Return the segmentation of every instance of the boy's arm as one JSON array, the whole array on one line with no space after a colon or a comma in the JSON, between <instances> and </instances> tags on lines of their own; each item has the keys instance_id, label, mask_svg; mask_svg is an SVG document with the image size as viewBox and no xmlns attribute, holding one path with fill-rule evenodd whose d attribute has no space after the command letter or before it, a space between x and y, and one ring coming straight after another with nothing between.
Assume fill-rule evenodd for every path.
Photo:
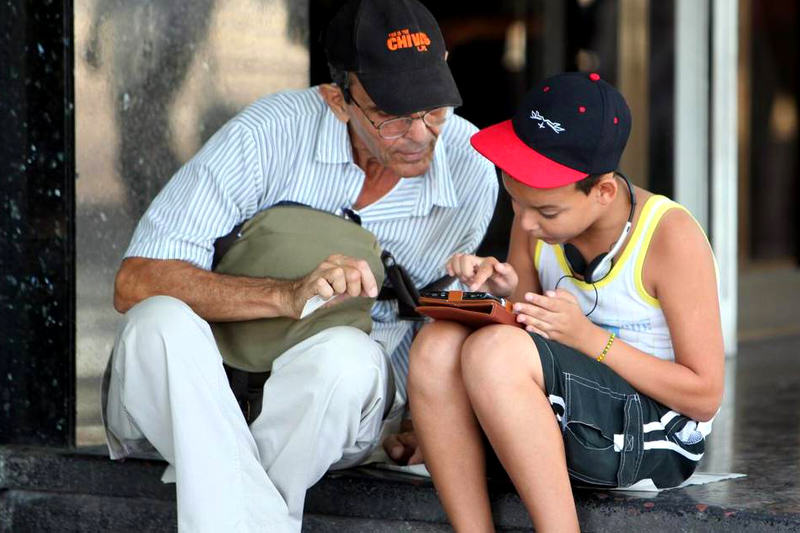
<instances>
[{"instance_id":1,"label":"boy's arm","mask_svg":"<svg viewBox=\"0 0 800 533\"><path fill-rule=\"evenodd\" d=\"M518 276L519 280L516 288L510 298L515 301L524 301L524 294L527 292L533 292L540 295L542 291L534 263L534 257L536 244L537 240L531 237L521 226L515 215L512 225L510 238L508 258L507 262L513 266Z\"/></svg>"},{"instance_id":2,"label":"boy's arm","mask_svg":"<svg viewBox=\"0 0 800 533\"><path fill-rule=\"evenodd\" d=\"M623 342L615 342L604 361L610 367L639 391L671 408L696 420L708 420L716 413L722 398L724 373L724 353L714 260L709 243L697 224L687 212L675 208L664 216L655 234L643 267L643 282L646 290L659 301L668 325L675 355L675 362L660 360ZM594 330L587 344L589 354L600 354L608 338L607 332Z\"/></svg>"}]
</instances>

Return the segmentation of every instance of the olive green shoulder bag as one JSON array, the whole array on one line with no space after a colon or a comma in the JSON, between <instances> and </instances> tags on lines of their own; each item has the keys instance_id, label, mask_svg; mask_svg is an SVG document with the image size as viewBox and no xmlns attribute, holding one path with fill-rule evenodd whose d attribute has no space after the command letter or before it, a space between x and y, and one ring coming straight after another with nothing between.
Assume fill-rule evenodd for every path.
<instances>
[{"instance_id":1,"label":"olive green shoulder bag","mask_svg":"<svg viewBox=\"0 0 800 533\"><path fill-rule=\"evenodd\" d=\"M275 206L260 212L244 224L235 239L214 268L214 272L251 277L266 277L282 280L296 280L309 274L330 255L339 254L367 261L379 287L383 286L384 272L380 246L375 236L355 222L333 214L304 206L291 204ZM280 317L234 322L217 322L210 324L225 364L235 369L258 373L269 372L275 359L291 347L328 328L339 326L352 326L368 333L372 330L371 309L375 298L348 298L329 307L320 308L303 319Z\"/></svg>"}]
</instances>

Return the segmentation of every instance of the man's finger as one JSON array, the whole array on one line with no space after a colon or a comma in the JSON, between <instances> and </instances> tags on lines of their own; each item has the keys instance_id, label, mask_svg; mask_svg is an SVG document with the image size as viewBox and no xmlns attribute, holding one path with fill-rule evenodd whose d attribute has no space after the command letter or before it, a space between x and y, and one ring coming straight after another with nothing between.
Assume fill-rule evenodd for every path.
<instances>
[{"instance_id":1,"label":"man's finger","mask_svg":"<svg viewBox=\"0 0 800 533\"><path fill-rule=\"evenodd\" d=\"M340 267L335 267L326 272L323 277L327 280L330 285L337 294L345 293L347 289L347 281L345 277L345 272L343 268L339 266Z\"/></svg>"},{"instance_id":2,"label":"man's finger","mask_svg":"<svg viewBox=\"0 0 800 533\"><path fill-rule=\"evenodd\" d=\"M331 298L335 293L334 289L327 280L323 277L318 277L315 281L312 286L313 294L310 296L318 295L325 299Z\"/></svg>"},{"instance_id":3,"label":"man's finger","mask_svg":"<svg viewBox=\"0 0 800 533\"><path fill-rule=\"evenodd\" d=\"M359 297L362 293L362 275L360 270L354 267L349 266L345 268L346 291L349 296L354 297Z\"/></svg>"},{"instance_id":4,"label":"man's finger","mask_svg":"<svg viewBox=\"0 0 800 533\"><path fill-rule=\"evenodd\" d=\"M410 431L408 432L404 432L397 435L398 440L405 445L415 447L417 446L417 440L416 433Z\"/></svg>"},{"instance_id":5,"label":"man's finger","mask_svg":"<svg viewBox=\"0 0 800 533\"><path fill-rule=\"evenodd\" d=\"M393 434L388 436L385 440L383 444L384 449L389 456L393 459L396 460L402 457L404 451L404 447L397 439L396 435Z\"/></svg>"},{"instance_id":6,"label":"man's finger","mask_svg":"<svg viewBox=\"0 0 800 533\"><path fill-rule=\"evenodd\" d=\"M345 256L341 254L331 254L331 255L327 257L325 261L334 265L340 265L346 260L346 256Z\"/></svg>"},{"instance_id":7,"label":"man's finger","mask_svg":"<svg viewBox=\"0 0 800 533\"><path fill-rule=\"evenodd\" d=\"M379 291L375 277L366 260L356 260L356 266L361 274L361 286L363 291L366 296L373 298L377 297Z\"/></svg>"},{"instance_id":8,"label":"man's finger","mask_svg":"<svg viewBox=\"0 0 800 533\"><path fill-rule=\"evenodd\" d=\"M416 449L409 459L407 465L423 464L424 460L421 448L418 445Z\"/></svg>"},{"instance_id":9,"label":"man's finger","mask_svg":"<svg viewBox=\"0 0 800 533\"><path fill-rule=\"evenodd\" d=\"M362 295L369 297L377 297L378 293L377 283L373 274L367 261L360 259L350 258L346 258L345 264L351 269L355 271L359 274L359 293L357 294L350 293L351 296L358 296ZM350 277L347 281L351 281Z\"/></svg>"}]
</instances>

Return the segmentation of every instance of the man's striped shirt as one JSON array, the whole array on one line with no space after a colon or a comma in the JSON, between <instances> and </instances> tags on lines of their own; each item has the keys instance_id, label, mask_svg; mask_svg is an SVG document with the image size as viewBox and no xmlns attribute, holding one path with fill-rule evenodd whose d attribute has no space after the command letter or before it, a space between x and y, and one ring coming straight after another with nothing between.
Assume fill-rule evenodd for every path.
<instances>
[{"instance_id":1,"label":"man's striped shirt","mask_svg":"<svg viewBox=\"0 0 800 533\"><path fill-rule=\"evenodd\" d=\"M256 101L221 128L190 161L178 171L155 198L137 226L125 256L184 260L206 270L211 268L214 241L261 210L286 200L335 213L354 205L362 188L365 172L355 164L346 124L336 118L315 87L303 90L281 92ZM384 250L389 250L406 269L419 288L444 275L446 261L455 252L474 252L481 241L493 213L497 194L497 180L493 165L473 150L468 139L477 129L467 121L454 115L446 124L437 141L431 166L426 174L418 178L401 179L393 189L377 201L358 211L363 227L375 234ZM409 352L416 324L397 320L395 301L379 301L373 306L373 337L390 356L399 391L404 399Z\"/></svg>"}]
</instances>

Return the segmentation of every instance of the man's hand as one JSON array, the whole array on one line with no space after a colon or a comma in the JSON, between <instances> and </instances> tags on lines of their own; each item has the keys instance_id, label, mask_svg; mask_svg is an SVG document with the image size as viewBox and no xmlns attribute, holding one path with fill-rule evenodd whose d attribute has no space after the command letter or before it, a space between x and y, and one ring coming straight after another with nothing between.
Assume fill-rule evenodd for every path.
<instances>
[{"instance_id":1,"label":"man's hand","mask_svg":"<svg viewBox=\"0 0 800 533\"><path fill-rule=\"evenodd\" d=\"M390 435L384 440L383 446L388 456L398 464L403 465L408 465L421 464L423 460L421 449L418 444L416 436L414 431L408 431Z\"/></svg>"},{"instance_id":2,"label":"man's hand","mask_svg":"<svg viewBox=\"0 0 800 533\"><path fill-rule=\"evenodd\" d=\"M300 317L303 308L309 299L318 295L326 300L335 296L348 297L377 297L378 293L377 283L368 263L363 260L335 254L325 259L314 271L292 284L289 305L286 315L296 319Z\"/></svg>"},{"instance_id":3,"label":"man's hand","mask_svg":"<svg viewBox=\"0 0 800 533\"><path fill-rule=\"evenodd\" d=\"M456 253L448 261L446 267L449 276L457 276L459 280L468 285L471 291L479 291L489 292L500 297L507 297L511 295L519 282L519 277L510 263L502 263L493 257L481 257L473 255Z\"/></svg>"}]
</instances>

